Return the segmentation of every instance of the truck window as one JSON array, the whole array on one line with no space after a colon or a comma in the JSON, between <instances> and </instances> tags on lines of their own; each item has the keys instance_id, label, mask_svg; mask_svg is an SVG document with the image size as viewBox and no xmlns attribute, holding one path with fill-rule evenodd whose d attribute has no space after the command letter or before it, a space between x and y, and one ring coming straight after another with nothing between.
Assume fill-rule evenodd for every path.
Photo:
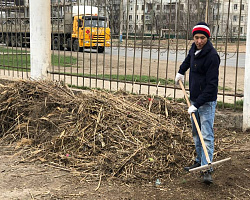
<instances>
[{"instance_id":1,"label":"truck window","mask_svg":"<svg viewBox=\"0 0 250 200\"><path fill-rule=\"evenodd\" d=\"M78 19L78 27L82 27L83 25L83 21L80 19Z\"/></svg>"},{"instance_id":2,"label":"truck window","mask_svg":"<svg viewBox=\"0 0 250 200\"><path fill-rule=\"evenodd\" d=\"M84 24L85 22L85 27L92 27L90 26L95 27L107 27L107 23L103 20L94 20L90 21L92 20L86 20L85 18ZM92 26L91 24L92 21Z\"/></svg>"}]
</instances>

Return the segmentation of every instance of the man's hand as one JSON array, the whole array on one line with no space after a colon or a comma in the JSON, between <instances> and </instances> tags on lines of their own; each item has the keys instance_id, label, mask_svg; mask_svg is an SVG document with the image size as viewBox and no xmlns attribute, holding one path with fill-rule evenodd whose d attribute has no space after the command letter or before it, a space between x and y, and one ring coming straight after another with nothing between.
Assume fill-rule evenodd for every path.
<instances>
[{"instance_id":1,"label":"man's hand","mask_svg":"<svg viewBox=\"0 0 250 200\"><path fill-rule=\"evenodd\" d=\"M181 80L183 84L184 82L184 75L183 75L179 73L177 73L175 79L175 84L178 85L179 85L179 80Z\"/></svg>"},{"instance_id":2,"label":"man's hand","mask_svg":"<svg viewBox=\"0 0 250 200\"><path fill-rule=\"evenodd\" d=\"M197 111L197 108L193 105L192 105L188 108L188 112L191 116L191 113L193 113Z\"/></svg>"}]
</instances>

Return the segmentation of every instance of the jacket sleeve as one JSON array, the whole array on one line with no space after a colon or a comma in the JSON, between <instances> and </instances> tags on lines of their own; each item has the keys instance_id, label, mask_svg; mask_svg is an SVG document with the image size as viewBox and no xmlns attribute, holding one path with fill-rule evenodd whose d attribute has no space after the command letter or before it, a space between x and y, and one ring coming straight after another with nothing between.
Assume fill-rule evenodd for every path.
<instances>
[{"instance_id":1,"label":"jacket sleeve","mask_svg":"<svg viewBox=\"0 0 250 200\"><path fill-rule=\"evenodd\" d=\"M206 86L203 91L198 97L194 105L197 109L198 108L207 102L208 98L209 100L211 96L216 96L217 98L218 86L219 73L220 57L219 58L218 54L214 54L207 60L211 62L209 62L209 67L206 73Z\"/></svg>"}]
</instances>

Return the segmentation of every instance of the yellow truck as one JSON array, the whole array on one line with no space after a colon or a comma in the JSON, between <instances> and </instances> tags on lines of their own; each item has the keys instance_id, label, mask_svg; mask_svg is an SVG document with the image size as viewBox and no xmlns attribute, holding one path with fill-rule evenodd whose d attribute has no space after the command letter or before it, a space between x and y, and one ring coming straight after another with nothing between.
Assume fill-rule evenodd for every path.
<instances>
[{"instance_id":1,"label":"yellow truck","mask_svg":"<svg viewBox=\"0 0 250 200\"><path fill-rule=\"evenodd\" d=\"M76 51L81 51L87 48L97 49L98 52L102 53L105 49L105 47L110 47L110 28L108 27L107 18L104 16L99 16L97 7L83 6L74 6L64 13L63 17L51 17L51 48L55 50L64 50L64 49ZM0 36L1 42L5 43L8 46L18 47L25 46L29 47L30 40L29 23L29 18L20 18L16 19L6 18L2 18L0 26Z\"/></svg>"}]
</instances>

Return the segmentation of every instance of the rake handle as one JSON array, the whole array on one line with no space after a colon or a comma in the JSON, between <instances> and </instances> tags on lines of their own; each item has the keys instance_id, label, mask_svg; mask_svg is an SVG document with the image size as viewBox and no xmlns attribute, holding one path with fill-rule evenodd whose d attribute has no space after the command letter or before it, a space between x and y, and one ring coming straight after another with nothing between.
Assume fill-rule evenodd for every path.
<instances>
[{"instance_id":1,"label":"rake handle","mask_svg":"<svg viewBox=\"0 0 250 200\"><path fill-rule=\"evenodd\" d=\"M212 164L211 163L207 150L202 134L198 123L196 117L194 113L191 113L191 115L195 124L200 140L205 154L206 159L208 163L208 164ZM191 106L191 104L188 97L185 89L181 80L179 80L179 84L182 90L185 97L186 101L188 105L189 108Z\"/></svg>"}]
</instances>

